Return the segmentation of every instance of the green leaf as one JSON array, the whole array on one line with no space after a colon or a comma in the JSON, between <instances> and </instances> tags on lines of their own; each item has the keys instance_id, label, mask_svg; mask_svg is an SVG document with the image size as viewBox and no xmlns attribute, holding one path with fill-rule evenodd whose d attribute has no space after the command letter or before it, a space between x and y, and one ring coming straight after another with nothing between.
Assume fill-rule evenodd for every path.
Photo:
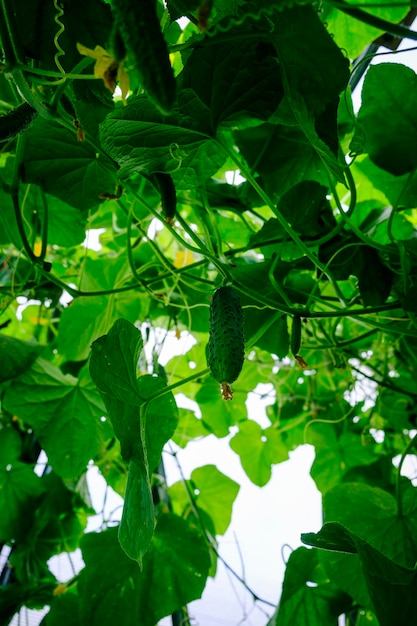
<instances>
[{"instance_id":1,"label":"green leaf","mask_svg":"<svg viewBox=\"0 0 417 626\"><path fill-rule=\"evenodd\" d=\"M274 200L278 200L284 193L300 182L308 180L325 185L328 181L326 168L314 148L299 127L288 127L266 123L256 127L234 132L236 144L251 168L255 167L265 190Z\"/></svg>"},{"instance_id":2,"label":"green leaf","mask_svg":"<svg viewBox=\"0 0 417 626\"><path fill-rule=\"evenodd\" d=\"M37 215L42 224L46 218L46 208L47 210L47 236L49 245L58 245L64 247L72 247L80 244L84 242L88 215L77 202L77 207L72 206L66 197L61 199L50 194L45 193L40 187L32 185L29 192L26 196L26 201L24 205L24 215L31 215L32 211Z\"/></svg>"},{"instance_id":3,"label":"green leaf","mask_svg":"<svg viewBox=\"0 0 417 626\"><path fill-rule=\"evenodd\" d=\"M328 199L326 198L327 190L324 186L312 181L303 181L288 191L281 199L277 207L279 211L299 234L306 235L312 237L322 234L329 225L336 225Z\"/></svg>"},{"instance_id":4,"label":"green leaf","mask_svg":"<svg viewBox=\"0 0 417 626\"><path fill-rule=\"evenodd\" d=\"M194 469L187 483L189 493L181 481L173 484L169 489L169 493L175 512L187 518L187 512L190 506L190 494L193 500L193 506L197 506L200 511L204 511L210 518L214 526L215 534L223 535L229 526L232 518L232 508L239 491L240 487L236 482L221 472L213 465L206 465Z\"/></svg>"},{"instance_id":5,"label":"green leaf","mask_svg":"<svg viewBox=\"0 0 417 626\"><path fill-rule=\"evenodd\" d=\"M199 181L205 181L219 169L225 160L225 156L214 140L208 110L191 90L185 90L179 93L179 114L163 116L144 96L130 97L126 107L117 109L101 124L101 140L104 148L108 153L121 167L120 176L127 177L138 172L149 174L159 171L166 171L171 173L178 189L188 189L197 185Z\"/></svg>"},{"instance_id":6,"label":"green leaf","mask_svg":"<svg viewBox=\"0 0 417 626\"><path fill-rule=\"evenodd\" d=\"M89 0L88 5L81 0L75 0L66 8L62 18L64 26L63 32L59 36L59 42L65 51L64 55L60 56L60 61L66 72L71 72L80 59L78 51L73 43L79 41L90 48L98 44L105 45L108 39L112 24L111 13L108 6L98 0ZM14 9L19 27L19 35L25 43L25 52L30 58L35 59L48 69L57 70L54 54L58 51L52 35L58 32L56 18L58 14L54 5L44 5L42 0L34 0L29 7L25 0L15 0ZM38 19L40 11L42 11L42 20ZM80 21L80 14L84 16Z\"/></svg>"},{"instance_id":7,"label":"green leaf","mask_svg":"<svg viewBox=\"0 0 417 626\"><path fill-rule=\"evenodd\" d=\"M80 604L78 594L71 590L67 590L63 594L56 596L50 610L43 619L40 626L62 626L63 623L66 626L80 626Z\"/></svg>"},{"instance_id":8,"label":"green leaf","mask_svg":"<svg viewBox=\"0 0 417 626\"><path fill-rule=\"evenodd\" d=\"M337 486L326 493L324 500L324 515L326 521L337 521L366 541L372 546L400 565L407 567L414 566L417 559L417 543L415 539L417 535L417 497L415 488L410 487L402 494L403 508L403 515L399 514L396 500L392 495L380 489L363 484L355 483L346 483Z\"/></svg>"},{"instance_id":9,"label":"green leaf","mask_svg":"<svg viewBox=\"0 0 417 626\"><path fill-rule=\"evenodd\" d=\"M20 447L14 432L8 428L1 428L0 433L0 451L6 453L1 455L0 476L0 506L3 513L0 518L0 541L23 540L30 531L32 520L32 514L37 501L44 492L45 488L41 480L33 471L32 467L18 460L20 453Z\"/></svg>"},{"instance_id":10,"label":"green leaf","mask_svg":"<svg viewBox=\"0 0 417 626\"><path fill-rule=\"evenodd\" d=\"M245 128L267 120L274 111L283 96L283 88L280 73L273 46L260 39L256 40L235 41L231 46L221 34L212 38L209 46L194 49L181 75L182 86L193 90L209 110L213 131L225 127ZM231 77L229 70L230 66L235 68Z\"/></svg>"},{"instance_id":11,"label":"green leaf","mask_svg":"<svg viewBox=\"0 0 417 626\"><path fill-rule=\"evenodd\" d=\"M77 379L70 375L63 375L59 369L44 359L38 358L29 370L13 382L7 390L4 400L4 407L34 428L39 441L46 452L50 463L58 474L64 478L76 478L84 471L88 463L97 453L107 436L111 436L108 425L101 421L104 409L99 396L86 371Z\"/></svg>"},{"instance_id":12,"label":"green leaf","mask_svg":"<svg viewBox=\"0 0 417 626\"><path fill-rule=\"evenodd\" d=\"M23 442L19 433L11 424L7 425L1 425L0 430L0 458L5 467L10 463L16 460L18 460L21 454Z\"/></svg>"},{"instance_id":13,"label":"green leaf","mask_svg":"<svg viewBox=\"0 0 417 626\"><path fill-rule=\"evenodd\" d=\"M239 431L230 441L231 448L239 455L243 468L250 479L253 483L261 487L268 483L271 477L271 465L288 459L288 453L276 428L270 427L264 430L254 420L246 420L239 423Z\"/></svg>"},{"instance_id":14,"label":"green leaf","mask_svg":"<svg viewBox=\"0 0 417 626\"><path fill-rule=\"evenodd\" d=\"M293 624L300 626L335 626L338 622L337 617L349 607L350 603L349 598L339 589L327 580L322 580L324 574L320 570L318 551L300 547L292 552L288 561L280 600L276 615L267 626L289 626Z\"/></svg>"},{"instance_id":15,"label":"green leaf","mask_svg":"<svg viewBox=\"0 0 417 626\"><path fill-rule=\"evenodd\" d=\"M342 50L346 50L349 59L356 59L365 50L367 46L373 42L380 36L385 34L385 31L371 26L360 20L348 15L329 3L326 3L321 14L321 19L327 26L328 31ZM404 5L395 6L392 2L380 3L369 3L365 10L366 12L386 20L392 23L398 23L408 14L408 8ZM353 6L358 5L361 9L363 5L360 1L350 1L348 6Z\"/></svg>"},{"instance_id":16,"label":"green leaf","mask_svg":"<svg viewBox=\"0 0 417 626\"><path fill-rule=\"evenodd\" d=\"M338 161L337 154L337 102L335 106L329 106L319 114L321 115L315 119L311 110L307 108L306 102L303 97L297 91L293 91L286 104L284 116L284 123L289 123L290 126L294 125L294 121L299 126L308 142L330 174L332 174L340 183L345 183L343 169L344 165ZM279 109L277 115L278 122L282 122ZM289 115L291 123L286 120ZM275 121L272 117L270 121Z\"/></svg>"},{"instance_id":17,"label":"green leaf","mask_svg":"<svg viewBox=\"0 0 417 626\"><path fill-rule=\"evenodd\" d=\"M417 123L414 119L414 112L417 105L417 77L414 71L407 67L392 63L385 63L370 67L366 75L362 93L362 105L358 115L358 121L365 130L366 136L365 149L374 163L390 173L396 175L401 175L411 171L417 164Z\"/></svg>"},{"instance_id":18,"label":"green leaf","mask_svg":"<svg viewBox=\"0 0 417 626\"><path fill-rule=\"evenodd\" d=\"M18 612L21 606L27 598L26 591L21 585L15 584L14 585L0 586L0 626L8 626L13 618L14 614Z\"/></svg>"},{"instance_id":19,"label":"green leaf","mask_svg":"<svg viewBox=\"0 0 417 626\"><path fill-rule=\"evenodd\" d=\"M318 557L329 579L351 597L357 603L363 607L368 607L372 606L360 559L356 553L322 551Z\"/></svg>"},{"instance_id":20,"label":"green leaf","mask_svg":"<svg viewBox=\"0 0 417 626\"><path fill-rule=\"evenodd\" d=\"M14 623L13 615L19 611L22 606L39 610L53 601L53 592L55 584L43 581L29 585L22 585L14 582L0 586L0 626L8 626L13 618Z\"/></svg>"},{"instance_id":21,"label":"green leaf","mask_svg":"<svg viewBox=\"0 0 417 626\"><path fill-rule=\"evenodd\" d=\"M116 185L116 169L112 161L94 146L87 142L77 142L76 134L39 116L25 134L24 157L25 164L24 171L24 182L39 184L44 191L80 210L85 210L97 207L100 202L99 195L105 192L114 193Z\"/></svg>"},{"instance_id":22,"label":"green leaf","mask_svg":"<svg viewBox=\"0 0 417 626\"><path fill-rule=\"evenodd\" d=\"M196 417L195 413L188 409L179 408L179 420L178 425L172 439L180 448L185 448L189 442L207 436L209 433L205 427L202 420Z\"/></svg>"},{"instance_id":23,"label":"green leaf","mask_svg":"<svg viewBox=\"0 0 417 626\"><path fill-rule=\"evenodd\" d=\"M55 580L48 568L47 562L53 555L65 552L72 552L79 547L79 542L86 528L88 515L94 514L94 510L88 507L77 493L69 490L53 471L41 478L45 493L33 513L31 523L31 532L26 534L15 546L9 560L19 581L29 584L37 580Z\"/></svg>"},{"instance_id":24,"label":"green leaf","mask_svg":"<svg viewBox=\"0 0 417 626\"><path fill-rule=\"evenodd\" d=\"M277 15L277 26L272 36L277 47L279 60L283 65L288 78L290 92L297 91L303 96L309 110L317 112L323 111L328 103L333 101L346 86L349 79L349 62L334 42L312 6L295 6ZM315 50L314 56L310 54L311 48Z\"/></svg>"},{"instance_id":25,"label":"green leaf","mask_svg":"<svg viewBox=\"0 0 417 626\"><path fill-rule=\"evenodd\" d=\"M387 299L390 293L393 279L393 274L387 266L383 264L377 252L372 247L361 247L361 257L362 267L359 276L358 284L362 299L365 306L376 306L384 303Z\"/></svg>"},{"instance_id":26,"label":"green leaf","mask_svg":"<svg viewBox=\"0 0 417 626\"><path fill-rule=\"evenodd\" d=\"M65 247L76 246L84 241L87 221L87 213L76 208L52 195L45 193L38 185L22 185L19 196L21 212L24 219L25 230L29 240L31 239L35 230L39 229L39 224L43 224L46 217L45 211L47 208L47 239L49 246L54 244ZM20 234L18 230L11 195L0 189L0 196L2 204L2 211L0 215L0 243L14 243L19 249L22 245Z\"/></svg>"},{"instance_id":27,"label":"green leaf","mask_svg":"<svg viewBox=\"0 0 417 626\"><path fill-rule=\"evenodd\" d=\"M340 551L357 552L361 561L369 592L380 626L389 626L394 623L403 626L415 622L417 615L417 602L416 598L417 582L417 573L415 569L408 569L393 561L341 524L333 522L324 525L318 533L310 533L302 535L303 542L320 548Z\"/></svg>"},{"instance_id":28,"label":"green leaf","mask_svg":"<svg viewBox=\"0 0 417 626\"><path fill-rule=\"evenodd\" d=\"M189 12L194 10L198 8L199 4L199 0L167 0L167 4L171 21L177 20L180 17L188 15Z\"/></svg>"},{"instance_id":29,"label":"green leaf","mask_svg":"<svg viewBox=\"0 0 417 626\"><path fill-rule=\"evenodd\" d=\"M41 352L42 347L35 344L31 344L0 333L0 361L2 365L0 372L0 383L15 378L21 374L31 366Z\"/></svg>"},{"instance_id":30,"label":"green leaf","mask_svg":"<svg viewBox=\"0 0 417 626\"><path fill-rule=\"evenodd\" d=\"M284 358L288 354L289 348L289 336L286 316L280 314L273 310L267 308L260 311L256 309L245 308L244 319L244 336L251 346L255 345L259 348L276 355L280 358ZM242 297L242 302L245 303L246 299Z\"/></svg>"},{"instance_id":31,"label":"green leaf","mask_svg":"<svg viewBox=\"0 0 417 626\"><path fill-rule=\"evenodd\" d=\"M194 526L172 514L166 514L159 519L149 550L143 559L142 572L136 563L129 559L121 549L117 540L117 528L110 528L102 533L86 535L82 543L83 556L86 566L80 575L79 589L82 623L87 623L91 626L110 626L116 623L121 623L125 626L154 626L159 619L174 612L189 602L200 597L204 587L210 565L210 559L205 540Z\"/></svg>"},{"instance_id":32,"label":"green leaf","mask_svg":"<svg viewBox=\"0 0 417 626\"><path fill-rule=\"evenodd\" d=\"M344 432L338 437L335 428L330 424L316 424L312 422L308 432L308 441L315 446L316 454L310 473L319 490L324 493L342 481L343 477L348 470L353 467L372 464L376 459L374 445L365 442L359 434Z\"/></svg>"},{"instance_id":33,"label":"green leaf","mask_svg":"<svg viewBox=\"0 0 417 626\"><path fill-rule=\"evenodd\" d=\"M206 429L217 437L221 438L227 436L230 428L238 421L247 417L247 410L245 404L246 397L242 397L241 394L234 394L233 402L225 402L221 396L219 384L210 376L201 386L195 397L200 407L202 414L202 421Z\"/></svg>"},{"instance_id":34,"label":"green leaf","mask_svg":"<svg viewBox=\"0 0 417 626\"><path fill-rule=\"evenodd\" d=\"M138 360L143 347L141 332L126 320L120 319L113 325L108 334L96 340L93 345L90 366L91 375L100 392L112 422L115 433L121 444L122 457L129 463L129 470L122 518L119 530L119 537L122 547L130 557L140 562L150 543L154 529L154 514L150 478L152 472L159 462L163 447L175 431L178 421L177 408L172 393L159 394L167 387L160 378L147 375L137 377ZM153 395L160 396L149 400Z\"/></svg>"},{"instance_id":35,"label":"green leaf","mask_svg":"<svg viewBox=\"0 0 417 626\"><path fill-rule=\"evenodd\" d=\"M83 296L77 298L62 312L58 342L59 352L65 356L67 360L77 361L86 359L90 352L92 342L108 331L116 320L123 317L134 323L141 315L142 301L140 297L134 296L128 292L122 292L107 295ZM84 291L91 292L106 290L111 291L114 287L124 283L130 273L125 258L120 257L113 259L107 259L86 260L85 269L85 278L82 286Z\"/></svg>"},{"instance_id":36,"label":"green leaf","mask_svg":"<svg viewBox=\"0 0 417 626\"><path fill-rule=\"evenodd\" d=\"M401 207L413 207L415 202L415 196L417 192L417 181L414 177L410 180L408 173L401 176L391 174L374 164L369 157L364 155L357 158L352 166L352 173L358 186L360 184L362 200L371 199L380 199L384 207L386 207L386 198L395 206L399 202ZM398 235L397 228L393 227L397 239L409 239L412 235L411 230L404 236ZM375 227L378 228L381 217L381 209L375 221ZM394 217L394 223L402 214L396 213ZM378 239L381 243L385 243L380 236ZM386 244L390 241L385 232L387 239ZM412 226L409 222L407 226ZM358 218L360 216L353 214Z\"/></svg>"}]
</instances>

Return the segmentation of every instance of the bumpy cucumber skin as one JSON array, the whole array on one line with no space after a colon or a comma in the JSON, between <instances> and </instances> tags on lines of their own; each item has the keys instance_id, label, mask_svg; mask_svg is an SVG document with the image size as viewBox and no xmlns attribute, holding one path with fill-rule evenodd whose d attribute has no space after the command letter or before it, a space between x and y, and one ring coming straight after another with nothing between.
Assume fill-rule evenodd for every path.
<instances>
[{"instance_id":1,"label":"bumpy cucumber skin","mask_svg":"<svg viewBox=\"0 0 417 626\"><path fill-rule=\"evenodd\" d=\"M301 345L301 327L302 329L301 321L301 317L298 315L294 315L292 322L291 337L290 345L291 351L294 356L298 355Z\"/></svg>"},{"instance_id":2,"label":"bumpy cucumber skin","mask_svg":"<svg viewBox=\"0 0 417 626\"><path fill-rule=\"evenodd\" d=\"M216 290L212 299L210 308L209 339L207 354L208 364L213 377L221 386L223 399L232 399L230 384L236 381L243 367L244 357L243 314L238 293L232 287L224 286Z\"/></svg>"},{"instance_id":3,"label":"bumpy cucumber skin","mask_svg":"<svg viewBox=\"0 0 417 626\"><path fill-rule=\"evenodd\" d=\"M161 201L162 209L165 220L169 225L173 225L176 212L176 208L177 202L175 185L171 175L168 173L159 172L152 175L152 180L155 184L161 196Z\"/></svg>"},{"instance_id":4,"label":"bumpy cucumber skin","mask_svg":"<svg viewBox=\"0 0 417 626\"><path fill-rule=\"evenodd\" d=\"M37 115L37 111L26 102L24 102L4 115L0 116L0 142L12 139L25 130L31 125Z\"/></svg>"},{"instance_id":5,"label":"bumpy cucumber skin","mask_svg":"<svg viewBox=\"0 0 417 626\"><path fill-rule=\"evenodd\" d=\"M169 58L168 48L160 27L156 9L156 0L113 0L112 4L116 27L124 43L129 59L134 65L141 76L144 90L155 105L163 114L167 115L171 113L176 102L176 84Z\"/></svg>"}]
</instances>

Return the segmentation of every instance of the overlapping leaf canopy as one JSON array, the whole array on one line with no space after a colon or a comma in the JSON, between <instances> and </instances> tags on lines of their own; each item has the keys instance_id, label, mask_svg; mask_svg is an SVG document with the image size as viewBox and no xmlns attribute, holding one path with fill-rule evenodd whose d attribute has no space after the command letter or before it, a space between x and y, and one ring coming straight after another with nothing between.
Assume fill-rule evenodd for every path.
<instances>
[{"instance_id":1,"label":"overlapping leaf canopy","mask_svg":"<svg viewBox=\"0 0 417 626\"><path fill-rule=\"evenodd\" d=\"M409 14L407 3L305 2L167 0L156 4L177 84L177 107L164 116L142 89L141 77L127 57L118 69L130 77L131 93L126 102L108 90L109 76L94 64L100 49L112 53L113 3L94 0L62 2L0 0L0 108L4 115L25 100L38 113L27 130L0 143L0 510L0 541L13 546L9 560L14 574L0 590L0 623L6 625L21 607L51 607L42 624L152 625L171 613L185 617L183 606L202 595L208 576L216 574L217 538L229 528L240 485L217 469L215 458L167 488L161 463L164 447L180 459L181 450L208 437L226 438L251 482L262 488L270 479L274 465L286 461L294 449L308 443L316 449L311 475L323 496L324 527L318 534L308 533L289 559L279 605L270 619L269 626L333 626L343 612L357 625L406 626L415 622L417 493L411 476L402 476L405 458L413 454L417 412L417 227L416 72L397 61L371 65L364 80L360 103L350 86L368 57L354 61L377 36L417 37L398 23ZM226 283L238 291L243 309L246 359L231 402L224 402L206 364L210 301L215 288ZM125 502L120 524L106 519L97 533L84 533L92 510L84 477L91 463ZM85 567L62 586L48 567L49 557L81 547ZM165 221L155 173L171 175L178 205L173 223ZM268 388L267 425L247 409L248 393L258 392ZM293 319L302 320L300 355L290 352ZM83 245L85 230L101 233L97 249ZM34 470L41 449L48 459L44 473Z\"/></svg>"}]
</instances>

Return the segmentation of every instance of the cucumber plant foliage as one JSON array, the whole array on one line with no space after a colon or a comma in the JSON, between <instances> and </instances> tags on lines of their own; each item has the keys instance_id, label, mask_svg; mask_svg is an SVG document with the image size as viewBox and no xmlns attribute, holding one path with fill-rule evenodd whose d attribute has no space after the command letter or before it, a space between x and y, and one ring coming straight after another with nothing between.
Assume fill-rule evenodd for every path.
<instances>
[{"instance_id":1,"label":"cucumber plant foliage","mask_svg":"<svg viewBox=\"0 0 417 626\"><path fill-rule=\"evenodd\" d=\"M240 484L219 470L216 456L169 487L163 471L165 455L174 455L179 468L187 451L203 449L206 437L225 440L251 482L262 488L296 448L308 444L316 452L310 474L323 496L323 529L306 528L286 563L284 580L276 580L276 597L270 598L254 583L249 600L263 609L256 614L265 626L334 626L343 613L352 625L403 626L416 623L417 493L413 475L417 420L417 138L416 134L417 78L400 51L393 60L369 66L360 89L356 81L369 56L353 61L382 34L416 41L417 33L401 23L411 10L404 1L387 3L293 0L70 0L0 0L0 542L9 557L0 579L0 623L6 626L20 610L46 608L42 624L156 625L164 617L186 624L198 608L184 608L203 594L208 578L215 575L219 540L236 518ZM111 511L91 500L88 489L93 472L123 500L123 510ZM63 580L50 566L50 557L81 549L84 564ZM266 415L253 414L247 396L267 393ZM261 536L266 512L253 511L253 527ZM234 623L243 622L239 608Z\"/></svg>"}]
</instances>

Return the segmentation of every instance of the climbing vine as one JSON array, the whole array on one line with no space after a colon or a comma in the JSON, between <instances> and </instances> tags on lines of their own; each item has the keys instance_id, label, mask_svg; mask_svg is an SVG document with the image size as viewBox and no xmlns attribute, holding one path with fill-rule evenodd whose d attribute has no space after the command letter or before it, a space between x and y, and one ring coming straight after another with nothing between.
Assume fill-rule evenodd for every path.
<instances>
[{"instance_id":1,"label":"climbing vine","mask_svg":"<svg viewBox=\"0 0 417 626\"><path fill-rule=\"evenodd\" d=\"M0 541L6 554L0 589L0 624L8 624L22 610L48 607L41 624L154 625L170 615L173 624L192 623L191 601L200 598L219 561L246 588L268 626L334 626L342 616L348 625L407 626L416 620L417 499L413 471L417 407L417 275L416 136L417 77L411 66L415 59L414 39L413 9L407 2L374 3L213 0L123 1L83 0L0 0L0 365ZM252 586L224 558L218 542L230 526L240 486L217 467L217 458L184 474L179 458L186 447L198 449L210 437L226 441L250 481L261 488L269 482L274 468L307 443L315 452L310 474L323 497L323 527L317 532L306 531L288 558L278 605ZM88 490L88 474L99 471L109 492L120 495L123 505L120 515L94 511ZM50 558L66 553L72 565L71 579L60 580L51 570ZM248 396L269 396L263 421L248 408ZM181 479L172 485L165 475L165 455L175 459ZM95 514L102 516L96 533L85 530ZM82 565L75 567L73 553L82 555ZM132 46L140 30L140 47Z\"/></svg>"}]
</instances>

